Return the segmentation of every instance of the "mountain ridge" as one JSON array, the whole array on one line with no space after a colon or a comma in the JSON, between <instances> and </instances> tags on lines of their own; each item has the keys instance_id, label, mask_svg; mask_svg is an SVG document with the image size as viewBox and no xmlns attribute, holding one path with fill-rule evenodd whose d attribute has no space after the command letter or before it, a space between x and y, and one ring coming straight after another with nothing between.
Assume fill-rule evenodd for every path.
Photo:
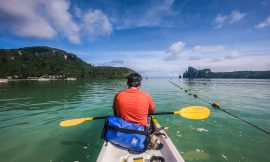
<instances>
[{"instance_id":1,"label":"mountain ridge","mask_svg":"<svg viewBox=\"0 0 270 162\"><path fill-rule=\"evenodd\" d=\"M192 67L188 67L188 70L183 74L183 78L226 78L247 79L270 79L270 70L266 71L242 71L224 72L212 72L211 69L206 69L198 70Z\"/></svg>"},{"instance_id":2,"label":"mountain ridge","mask_svg":"<svg viewBox=\"0 0 270 162\"><path fill-rule=\"evenodd\" d=\"M45 75L65 77L88 78L123 78L134 71L134 70L124 67L95 66L87 63L80 59L76 54L70 53L60 49L44 46L34 46L32 47L28 47L13 49L0 49L0 78L12 78L25 79L35 77L41 77Z\"/></svg>"}]
</instances>

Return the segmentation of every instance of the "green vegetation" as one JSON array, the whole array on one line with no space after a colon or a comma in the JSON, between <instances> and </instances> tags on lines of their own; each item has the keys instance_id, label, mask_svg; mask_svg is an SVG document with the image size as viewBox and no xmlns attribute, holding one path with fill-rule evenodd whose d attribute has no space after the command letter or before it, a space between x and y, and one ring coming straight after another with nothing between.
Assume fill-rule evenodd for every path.
<instances>
[{"instance_id":1,"label":"green vegetation","mask_svg":"<svg viewBox=\"0 0 270 162\"><path fill-rule=\"evenodd\" d=\"M226 72L211 72L211 70L209 69L198 70L192 67L188 67L188 70L183 74L183 78L238 78L255 79L270 79L270 71L244 71Z\"/></svg>"},{"instance_id":2,"label":"green vegetation","mask_svg":"<svg viewBox=\"0 0 270 162\"><path fill-rule=\"evenodd\" d=\"M42 46L36 47L31 47L16 49L10 49L8 50L4 49L0 49L0 78L4 78L11 77L15 78L24 79L31 77L40 77L46 75L57 76L62 78L65 77L88 78L122 78L133 72L133 70L123 67L96 67L83 61L74 54L68 53L62 50Z\"/></svg>"}]
</instances>

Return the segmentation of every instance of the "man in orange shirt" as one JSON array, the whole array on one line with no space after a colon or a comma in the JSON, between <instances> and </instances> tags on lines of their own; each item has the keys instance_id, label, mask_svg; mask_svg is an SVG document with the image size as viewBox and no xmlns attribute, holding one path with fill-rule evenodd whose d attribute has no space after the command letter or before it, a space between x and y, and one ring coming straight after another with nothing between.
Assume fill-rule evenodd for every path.
<instances>
[{"instance_id":1,"label":"man in orange shirt","mask_svg":"<svg viewBox=\"0 0 270 162\"><path fill-rule=\"evenodd\" d=\"M147 116L150 114L155 112L154 102L153 101L151 96L147 93L140 91L140 89L142 78L138 73L133 73L128 76L127 80L127 84L129 88L123 91L116 94L114 100L113 107L114 115L119 117L127 121L144 126L148 126Z\"/></svg>"}]
</instances>

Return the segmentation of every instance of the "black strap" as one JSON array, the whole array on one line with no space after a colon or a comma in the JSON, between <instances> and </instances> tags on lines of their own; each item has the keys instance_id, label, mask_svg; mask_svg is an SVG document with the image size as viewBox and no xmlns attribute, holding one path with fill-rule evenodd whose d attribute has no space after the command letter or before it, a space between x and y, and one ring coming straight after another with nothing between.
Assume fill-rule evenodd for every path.
<instances>
[{"instance_id":1,"label":"black strap","mask_svg":"<svg viewBox=\"0 0 270 162\"><path fill-rule=\"evenodd\" d=\"M105 126L109 129L110 129L118 131L124 133L128 133L137 134L149 136L149 133L147 127L144 127L144 131L134 130L124 128L120 128L112 127L108 125Z\"/></svg>"},{"instance_id":2,"label":"black strap","mask_svg":"<svg viewBox=\"0 0 270 162\"><path fill-rule=\"evenodd\" d=\"M102 131L101 138L105 139L105 136L107 129L106 129L108 124L108 120L105 120L104 125Z\"/></svg>"}]
</instances>

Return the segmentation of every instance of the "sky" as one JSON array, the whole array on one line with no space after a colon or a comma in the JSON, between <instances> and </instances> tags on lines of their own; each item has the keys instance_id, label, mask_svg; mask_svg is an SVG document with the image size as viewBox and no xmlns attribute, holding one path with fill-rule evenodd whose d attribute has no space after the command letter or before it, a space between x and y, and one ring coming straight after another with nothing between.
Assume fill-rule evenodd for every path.
<instances>
[{"instance_id":1,"label":"sky","mask_svg":"<svg viewBox=\"0 0 270 162\"><path fill-rule=\"evenodd\" d=\"M128 67L140 73L144 76L175 76L182 75L189 65L199 69L208 68L215 72L251 70L270 70L270 0L145 0L0 0L0 49L7 49L19 48L31 46L47 46L61 49L74 54L86 62L96 66L105 66Z\"/></svg>"}]
</instances>

